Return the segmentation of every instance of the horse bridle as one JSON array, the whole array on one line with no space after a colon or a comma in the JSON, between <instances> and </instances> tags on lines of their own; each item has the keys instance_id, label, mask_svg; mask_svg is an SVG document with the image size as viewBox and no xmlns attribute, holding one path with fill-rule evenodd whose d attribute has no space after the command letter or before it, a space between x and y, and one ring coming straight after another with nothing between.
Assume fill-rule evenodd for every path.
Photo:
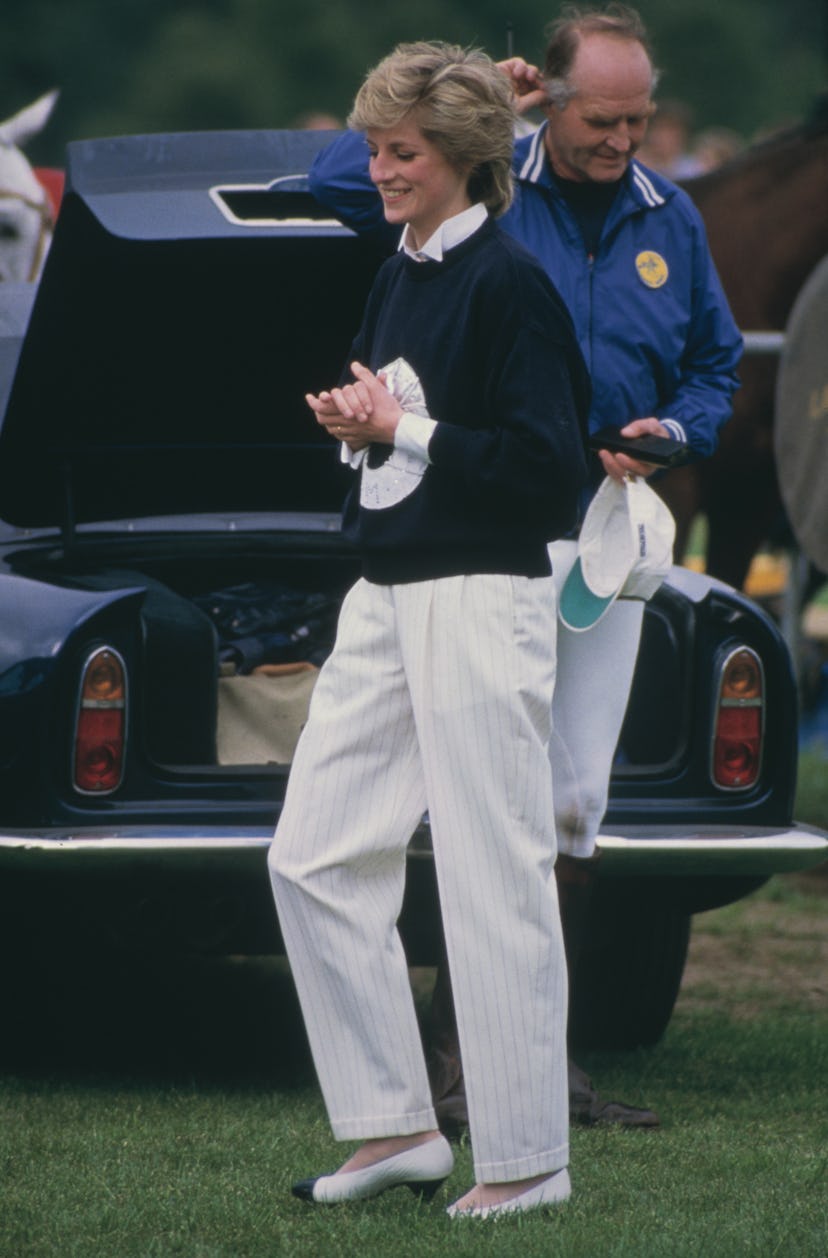
<instances>
[{"instance_id":1,"label":"horse bridle","mask_svg":"<svg viewBox=\"0 0 828 1258\"><path fill-rule=\"evenodd\" d=\"M39 203L24 194L14 190L8 190L0 187L0 199L9 200L15 200L38 213L40 220L38 237L28 277L29 282L36 280L46 251L49 235L54 225L54 218L48 196L45 190L43 200Z\"/></svg>"}]
</instances>

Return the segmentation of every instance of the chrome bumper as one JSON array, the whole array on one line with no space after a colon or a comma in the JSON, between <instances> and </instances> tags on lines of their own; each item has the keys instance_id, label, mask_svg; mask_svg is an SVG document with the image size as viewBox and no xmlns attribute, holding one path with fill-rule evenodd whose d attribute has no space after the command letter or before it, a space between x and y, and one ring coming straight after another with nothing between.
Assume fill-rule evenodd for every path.
<instances>
[{"instance_id":1,"label":"chrome bumper","mask_svg":"<svg viewBox=\"0 0 828 1258\"><path fill-rule=\"evenodd\" d=\"M219 875L225 872L261 874L272 837L269 827L148 827L74 829L24 830L0 834L0 873L16 870L64 872L68 875L107 871L124 875L133 870L199 872ZM637 827L599 834L597 842L602 854L602 876L621 877L635 875L733 875L762 876L808 869L828 859L828 833L812 827L795 823L785 828L699 827L693 830L676 827ZM410 851L413 858L430 859L422 827Z\"/></svg>"},{"instance_id":2,"label":"chrome bumper","mask_svg":"<svg viewBox=\"0 0 828 1258\"><path fill-rule=\"evenodd\" d=\"M789 828L743 828L735 827L699 828L692 832L676 827L637 827L633 830L621 829L612 834L599 834L597 842L602 854L602 875L616 876L641 875L667 875L680 877L686 875L763 876L809 869L828 859L828 835L819 829L793 822Z\"/></svg>"},{"instance_id":3,"label":"chrome bumper","mask_svg":"<svg viewBox=\"0 0 828 1258\"><path fill-rule=\"evenodd\" d=\"M63 830L45 829L0 833L0 872L14 870L64 870L68 874L107 871L126 874L132 870L150 871L157 869L212 873L253 871L262 873L273 832L272 828L244 827L135 826L112 829L101 827Z\"/></svg>"}]
</instances>

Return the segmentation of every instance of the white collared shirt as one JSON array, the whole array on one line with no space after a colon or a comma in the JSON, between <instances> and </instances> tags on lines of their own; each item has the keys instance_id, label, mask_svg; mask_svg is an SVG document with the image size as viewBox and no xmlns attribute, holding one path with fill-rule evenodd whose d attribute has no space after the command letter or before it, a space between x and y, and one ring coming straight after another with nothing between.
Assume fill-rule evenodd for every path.
<instances>
[{"instance_id":1,"label":"white collared shirt","mask_svg":"<svg viewBox=\"0 0 828 1258\"><path fill-rule=\"evenodd\" d=\"M444 253L461 243L475 232L487 218L486 207L477 203L442 222L421 248L416 248L410 243L411 225L406 223L398 248L403 249L411 257L418 261L428 260L442 262Z\"/></svg>"}]
</instances>

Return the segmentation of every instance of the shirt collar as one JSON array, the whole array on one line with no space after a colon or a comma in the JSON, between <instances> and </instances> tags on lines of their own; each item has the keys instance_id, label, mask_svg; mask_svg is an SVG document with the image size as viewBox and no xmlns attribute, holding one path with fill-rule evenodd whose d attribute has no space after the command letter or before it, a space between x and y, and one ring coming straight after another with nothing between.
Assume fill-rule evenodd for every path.
<instances>
[{"instance_id":1,"label":"shirt collar","mask_svg":"<svg viewBox=\"0 0 828 1258\"><path fill-rule=\"evenodd\" d=\"M414 249L410 243L410 225L406 225L400 241L399 248L404 250L408 255L418 261L442 261L445 253L472 235L487 219L487 211L483 203L477 203L447 219L442 223L420 249Z\"/></svg>"}]
</instances>

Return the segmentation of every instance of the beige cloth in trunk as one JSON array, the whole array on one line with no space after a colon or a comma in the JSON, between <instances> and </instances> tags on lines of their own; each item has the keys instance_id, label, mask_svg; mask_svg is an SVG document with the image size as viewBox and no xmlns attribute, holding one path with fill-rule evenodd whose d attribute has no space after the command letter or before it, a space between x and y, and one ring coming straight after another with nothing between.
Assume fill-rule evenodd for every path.
<instances>
[{"instance_id":1,"label":"beige cloth in trunk","mask_svg":"<svg viewBox=\"0 0 828 1258\"><path fill-rule=\"evenodd\" d=\"M221 677L219 681L217 747L219 764L290 764L301 730L306 722L310 700L319 670L310 664L263 666L247 676Z\"/></svg>"}]
</instances>

